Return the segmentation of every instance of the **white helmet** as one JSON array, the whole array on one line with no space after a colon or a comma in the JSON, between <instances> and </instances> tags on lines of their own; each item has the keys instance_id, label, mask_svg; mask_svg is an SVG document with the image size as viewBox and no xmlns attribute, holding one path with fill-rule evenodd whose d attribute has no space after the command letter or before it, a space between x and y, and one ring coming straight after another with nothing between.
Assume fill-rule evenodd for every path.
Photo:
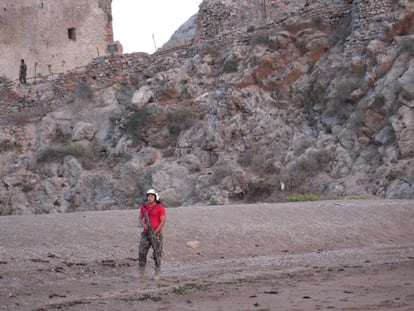
<instances>
[{"instance_id":1,"label":"white helmet","mask_svg":"<svg viewBox=\"0 0 414 311\"><path fill-rule=\"evenodd\" d=\"M154 189L149 189L146 194L147 197L149 194L153 194L155 196L155 200L157 201L159 200L159 196L158 193L156 193Z\"/></svg>"}]
</instances>

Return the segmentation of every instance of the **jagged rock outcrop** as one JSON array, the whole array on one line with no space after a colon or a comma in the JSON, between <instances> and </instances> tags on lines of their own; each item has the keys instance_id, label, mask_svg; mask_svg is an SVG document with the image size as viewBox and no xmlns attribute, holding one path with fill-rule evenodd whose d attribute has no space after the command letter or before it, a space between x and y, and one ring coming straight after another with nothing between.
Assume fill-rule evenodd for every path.
<instances>
[{"instance_id":1,"label":"jagged rock outcrop","mask_svg":"<svg viewBox=\"0 0 414 311\"><path fill-rule=\"evenodd\" d=\"M171 37L168 42L165 43L162 47L162 49L166 49L184 45L191 44L195 36L197 28L197 20L198 14L194 14L193 16L175 31Z\"/></svg>"},{"instance_id":2,"label":"jagged rock outcrop","mask_svg":"<svg viewBox=\"0 0 414 311\"><path fill-rule=\"evenodd\" d=\"M147 188L156 188L167 206L194 204L225 204L238 201L278 201L293 193L313 192L323 197L337 197L353 195L414 199L414 121L413 84L414 4L409 1L313 1L307 5L300 1L265 1L266 7L251 1L205 1L201 4L193 45L161 50L151 56L142 53L96 59L88 68L71 72L22 96L18 107L3 101L9 112L1 117L0 158L1 169L0 198L1 214L15 214L134 208Z\"/></svg>"}]
</instances>

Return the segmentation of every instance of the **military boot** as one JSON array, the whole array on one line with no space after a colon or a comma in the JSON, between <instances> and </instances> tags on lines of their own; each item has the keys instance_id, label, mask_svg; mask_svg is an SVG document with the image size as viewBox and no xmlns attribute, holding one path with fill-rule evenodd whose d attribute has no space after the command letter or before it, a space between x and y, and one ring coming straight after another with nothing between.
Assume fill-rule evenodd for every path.
<instances>
[{"instance_id":1,"label":"military boot","mask_svg":"<svg viewBox=\"0 0 414 311\"><path fill-rule=\"evenodd\" d=\"M138 275L139 280L144 280L145 276L145 267L141 267L140 265L139 270L139 277Z\"/></svg>"},{"instance_id":2,"label":"military boot","mask_svg":"<svg viewBox=\"0 0 414 311\"><path fill-rule=\"evenodd\" d=\"M155 267L154 279L155 281L159 281L160 279L161 268L159 267Z\"/></svg>"}]
</instances>

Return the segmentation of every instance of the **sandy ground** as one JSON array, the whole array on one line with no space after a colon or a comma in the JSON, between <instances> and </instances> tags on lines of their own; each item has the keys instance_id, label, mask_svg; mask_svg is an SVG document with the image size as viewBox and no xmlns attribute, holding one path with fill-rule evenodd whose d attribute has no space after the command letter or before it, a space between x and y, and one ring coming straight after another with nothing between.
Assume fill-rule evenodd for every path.
<instances>
[{"instance_id":1,"label":"sandy ground","mask_svg":"<svg viewBox=\"0 0 414 311\"><path fill-rule=\"evenodd\" d=\"M48 215L0 217L0 310L262 310L414 310L414 200L348 200L273 204L263 204L175 208L167 210L167 223L164 234L165 243L162 277L159 282L152 281L152 261L148 262L146 281L140 282L137 278L137 246L140 230L137 219L137 210L93 212ZM199 247L191 248L185 244L192 241L199 241Z\"/></svg>"}]
</instances>

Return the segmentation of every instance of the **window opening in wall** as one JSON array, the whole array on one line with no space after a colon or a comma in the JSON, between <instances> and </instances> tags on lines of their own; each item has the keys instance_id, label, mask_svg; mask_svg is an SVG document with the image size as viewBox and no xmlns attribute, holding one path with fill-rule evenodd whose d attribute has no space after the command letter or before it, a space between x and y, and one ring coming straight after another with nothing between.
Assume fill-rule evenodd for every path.
<instances>
[{"instance_id":1,"label":"window opening in wall","mask_svg":"<svg viewBox=\"0 0 414 311\"><path fill-rule=\"evenodd\" d=\"M71 40L76 40L76 28L68 28L68 38Z\"/></svg>"}]
</instances>

